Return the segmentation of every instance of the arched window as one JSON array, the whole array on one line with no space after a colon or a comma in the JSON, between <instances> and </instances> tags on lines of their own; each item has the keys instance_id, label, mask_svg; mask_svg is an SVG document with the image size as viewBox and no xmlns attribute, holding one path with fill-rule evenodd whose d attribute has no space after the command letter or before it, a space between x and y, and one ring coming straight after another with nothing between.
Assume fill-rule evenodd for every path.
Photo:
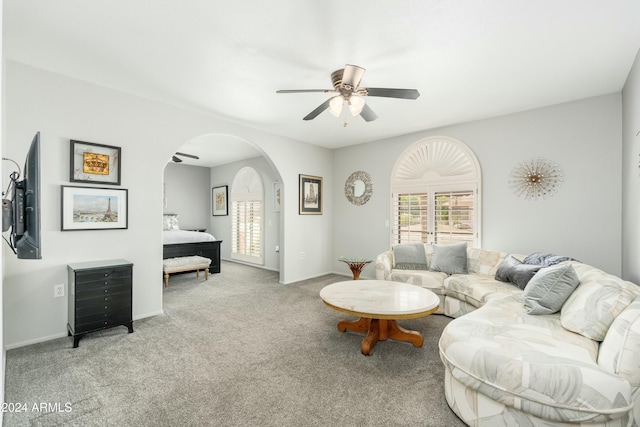
<instances>
[{"instance_id":1,"label":"arched window","mask_svg":"<svg viewBox=\"0 0 640 427\"><path fill-rule=\"evenodd\" d=\"M391 228L391 243L419 242L447 244L465 241L472 247L479 247L481 243L480 223L480 205L481 173L479 163L474 153L464 143L449 137L440 136L424 138L405 150L394 165L391 180L393 224Z\"/></svg>"},{"instance_id":2,"label":"arched window","mask_svg":"<svg viewBox=\"0 0 640 427\"><path fill-rule=\"evenodd\" d=\"M232 183L231 194L232 233L231 252L231 258L246 262L258 264L264 264L263 237L264 233L263 218L263 199L264 195L262 181L258 173L252 167L244 167L237 172Z\"/></svg>"}]
</instances>

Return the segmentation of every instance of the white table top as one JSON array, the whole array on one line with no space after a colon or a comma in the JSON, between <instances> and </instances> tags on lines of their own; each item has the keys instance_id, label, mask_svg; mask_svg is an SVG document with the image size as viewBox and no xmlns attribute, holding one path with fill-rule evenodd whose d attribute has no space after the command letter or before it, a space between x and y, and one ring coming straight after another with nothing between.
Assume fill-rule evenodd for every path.
<instances>
[{"instance_id":1,"label":"white table top","mask_svg":"<svg viewBox=\"0 0 640 427\"><path fill-rule=\"evenodd\" d=\"M347 313L357 315L362 317L399 319L424 316L433 312L439 307L439 299L437 295L422 287L405 283L379 280L351 280L332 284L325 287L320 291L320 296L325 303L335 309Z\"/></svg>"}]
</instances>

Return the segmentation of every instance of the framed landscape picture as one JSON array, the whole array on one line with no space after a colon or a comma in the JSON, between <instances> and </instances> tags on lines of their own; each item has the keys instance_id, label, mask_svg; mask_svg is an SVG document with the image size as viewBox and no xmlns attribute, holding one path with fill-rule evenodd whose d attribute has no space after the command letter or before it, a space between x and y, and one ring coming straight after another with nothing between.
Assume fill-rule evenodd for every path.
<instances>
[{"instance_id":1,"label":"framed landscape picture","mask_svg":"<svg viewBox=\"0 0 640 427\"><path fill-rule=\"evenodd\" d=\"M61 225L61 231L82 230L128 229L128 190L124 189L66 186L61 186L61 193L62 202Z\"/></svg>"},{"instance_id":2,"label":"framed landscape picture","mask_svg":"<svg viewBox=\"0 0 640 427\"><path fill-rule=\"evenodd\" d=\"M320 177L299 174L299 214L315 214L322 215L322 178Z\"/></svg>"},{"instance_id":3,"label":"framed landscape picture","mask_svg":"<svg viewBox=\"0 0 640 427\"><path fill-rule=\"evenodd\" d=\"M71 140L70 143L70 181L75 182L98 184L120 185L121 179L121 148L117 147L100 144Z\"/></svg>"},{"instance_id":4,"label":"framed landscape picture","mask_svg":"<svg viewBox=\"0 0 640 427\"><path fill-rule=\"evenodd\" d=\"M212 216L224 216L228 215L228 186L225 185L212 188Z\"/></svg>"}]
</instances>

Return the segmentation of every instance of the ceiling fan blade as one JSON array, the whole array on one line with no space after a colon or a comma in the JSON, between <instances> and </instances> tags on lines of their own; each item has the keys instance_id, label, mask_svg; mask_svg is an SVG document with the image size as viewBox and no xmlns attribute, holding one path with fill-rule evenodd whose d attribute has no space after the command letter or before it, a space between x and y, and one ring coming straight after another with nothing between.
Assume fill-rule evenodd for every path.
<instances>
[{"instance_id":1,"label":"ceiling fan blade","mask_svg":"<svg viewBox=\"0 0 640 427\"><path fill-rule=\"evenodd\" d=\"M365 89L367 97L368 96L388 97L392 98L413 99L417 99L420 95L417 89L403 89L381 88L367 88Z\"/></svg>"},{"instance_id":2,"label":"ceiling fan blade","mask_svg":"<svg viewBox=\"0 0 640 427\"><path fill-rule=\"evenodd\" d=\"M198 156L185 153L180 152L176 152L175 154L180 156L187 157L194 159L199 160L199 158Z\"/></svg>"},{"instance_id":3,"label":"ceiling fan blade","mask_svg":"<svg viewBox=\"0 0 640 427\"><path fill-rule=\"evenodd\" d=\"M351 86L354 90L357 89L364 74L366 70L363 68L358 66L347 64L344 69L342 79L342 84L345 85Z\"/></svg>"},{"instance_id":4,"label":"ceiling fan blade","mask_svg":"<svg viewBox=\"0 0 640 427\"><path fill-rule=\"evenodd\" d=\"M182 162L182 159L179 158L174 155L172 157L172 161L176 163L178 163Z\"/></svg>"},{"instance_id":5,"label":"ceiling fan blade","mask_svg":"<svg viewBox=\"0 0 640 427\"><path fill-rule=\"evenodd\" d=\"M326 89L306 89L302 90L277 90L276 93L297 93L316 92L321 92L323 93L334 92L334 90Z\"/></svg>"},{"instance_id":6,"label":"ceiling fan blade","mask_svg":"<svg viewBox=\"0 0 640 427\"><path fill-rule=\"evenodd\" d=\"M336 97L331 97L324 102L310 113L302 119L305 120L312 120L329 107L331 100Z\"/></svg>"},{"instance_id":7,"label":"ceiling fan blade","mask_svg":"<svg viewBox=\"0 0 640 427\"><path fill-rule=\"evenodd\" d=\"M367 104L364 104L363 108L360 114L360 115L365 121L370 122L376 120L378 117L373 111Z\"/></svg>"}]
</instances>

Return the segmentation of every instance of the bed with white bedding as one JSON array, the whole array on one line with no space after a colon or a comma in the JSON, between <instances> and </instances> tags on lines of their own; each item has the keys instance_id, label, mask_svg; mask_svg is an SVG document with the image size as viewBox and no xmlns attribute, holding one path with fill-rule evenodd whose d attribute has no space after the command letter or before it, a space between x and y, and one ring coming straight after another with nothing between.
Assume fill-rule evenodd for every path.
<instances>
[{"instance_id":1,"label":"bed with white bedding","mask_svg":"<svg viewBox=\"0 0 640 427\"><path fill-rule=\"evenodd\" d=\"M208 233L196 231L182 230L180 228L177 214L163 214L163 259L195 255L205 257L211 259L211 263L209 269L209 273L220 273L220 248L221 240L216 240L214 236Z\"/></svg>"},{"instance_id":2,"label":"bed with white bedding","mask_svg":"<svg viewBox=\"0 0 640 427\"><path fill-rule=\"evenodd\" d=\"M163 230L163 244L173 244L188 243L201 242L214 241L216 240L214 236L208 233L204 232L184 230Z\"/></svg>"}]
</instances>

